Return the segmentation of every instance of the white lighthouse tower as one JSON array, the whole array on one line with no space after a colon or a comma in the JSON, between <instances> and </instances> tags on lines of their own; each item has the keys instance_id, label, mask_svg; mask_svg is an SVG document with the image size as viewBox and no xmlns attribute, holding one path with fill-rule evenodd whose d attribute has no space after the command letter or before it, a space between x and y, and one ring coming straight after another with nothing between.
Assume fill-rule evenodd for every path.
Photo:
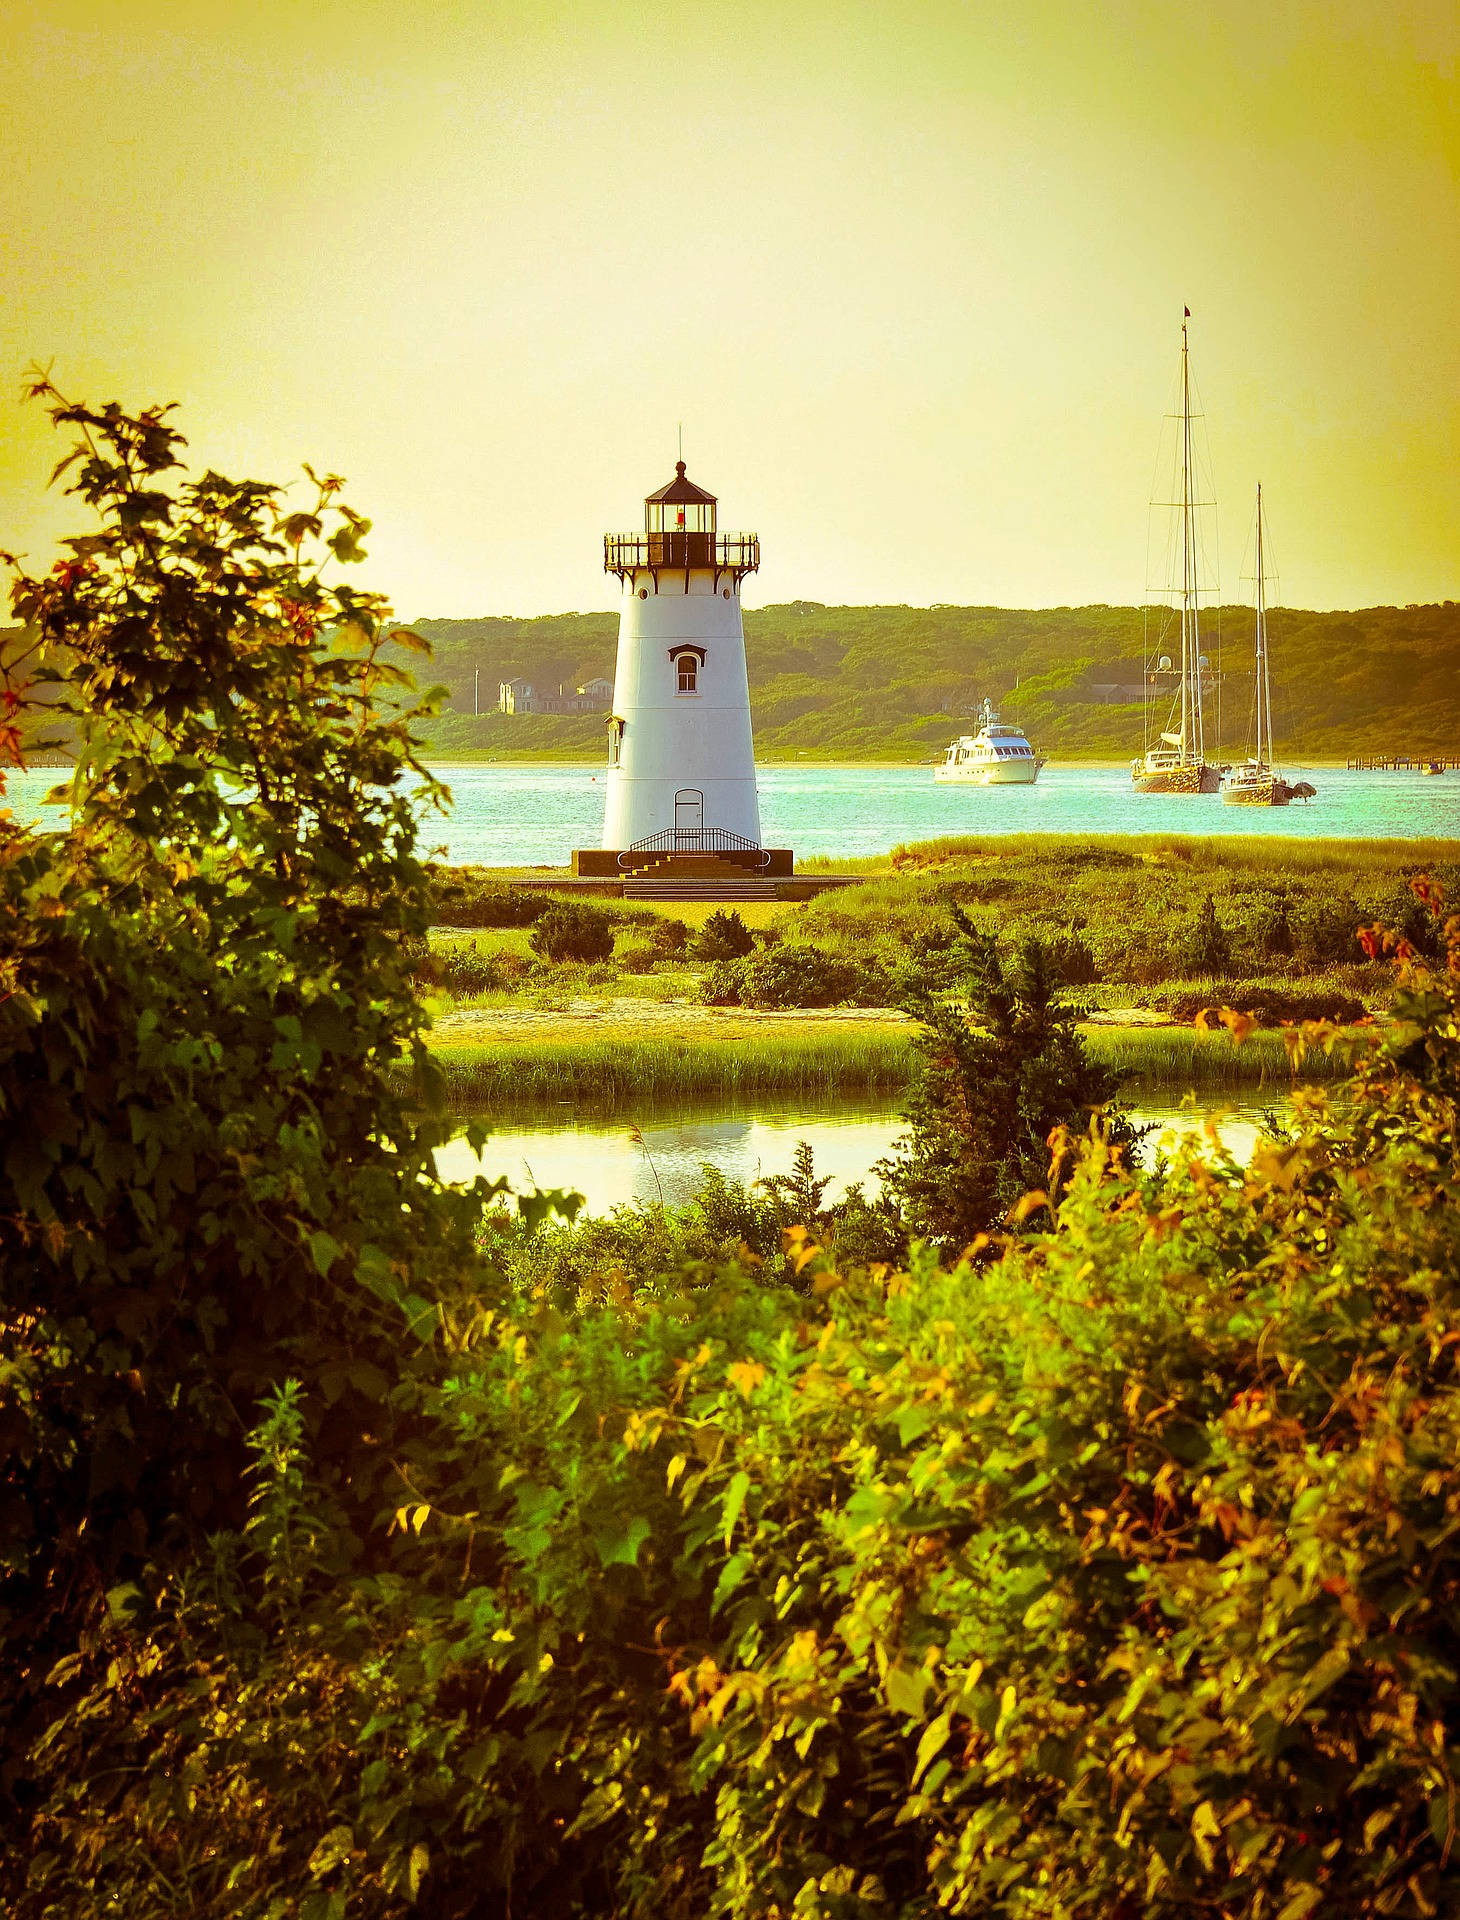
<instances>
[{"instance_id":1,"label":"white lighthouse tower","mask_svg":"<svg viewBox=\"0 0 1460 1920\"><path fill-rule=\"evenodd\" d=\"M605 535L605 569L619 577L622 597L613 708L609 726L607 796L601 854L575 854L576 872L695 877L736 869L763 876L791 871L790 852L771 854L761 843L740 593L741 581L760 564L757 536L717 531L715 497L689 480L680 459L673 480L646 498L644 531Z\"/></svg>"}]
</instances>

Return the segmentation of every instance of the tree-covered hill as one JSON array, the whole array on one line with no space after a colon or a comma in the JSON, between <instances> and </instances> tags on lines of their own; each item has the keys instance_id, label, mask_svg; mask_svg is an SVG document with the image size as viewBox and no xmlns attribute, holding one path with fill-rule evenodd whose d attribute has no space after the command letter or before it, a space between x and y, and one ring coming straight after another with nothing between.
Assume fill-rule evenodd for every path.
<instances>
[{"instance_id":1,"label":"tree-covered hill","mask_svg":"<svg viewBox=\"0 0 1460 1920\"><path fill-rule=\"evenodd\" d=\"M946 606L834 607L798 602L747 611L745 621L757 747L763 757L927 759L935 755L986 695L1027 728L1040 750L1065 755L1125 757L1142 745L1142 655L1176 650L1136 608L1104 606L1032 610ZM1290 753L1341 758L1355 752L1441 752L1460 747L1460 602L1327 613L1277 608L1269 616L1279 748ZM612 613L574 613L531 619L426 620L415 626L435 647L434 673L449 688L449 706L434 731L437 750L452 754L580 756L599 752L603 724L597 716L502 715L496 711L498 681L520 675L550 688L613 673L617 622ZM1251 704L1251 610L1232 606L1207 615L1204 645L1221 672L1216 694L1225 752L1244 750ZM479 674L481 715L472 716L474 674Z\"/></svg>"},{"instance_id":2,"label":"tree-covered hill","mask_svg":"<svg viewBox=\"0 0 1460 1920\"><path fill-rule=\"evenodd\" d=\"M945 606L834 607L800 602L747 611L745 625L757 750L762 758L928 760L967 724L986 695L1028 730L1038 750L1060 756L1126 758L1143 745L1142 657L1177 650L1137 608L1104 606L1032 610ZM1338 759L1357 753L1460 751L1460 602L1327 613L1275 608L1269 618L1279 752ZM447 686L446 710L430 730L433 749L448 756L596 758L604 748L600 715L502 715L496 708L500 680L521 676L548 690L614 674L617 615L600 612L415 622L434 649L433 662L409 661L421 677ZM1229 756L1246 750L1251 704L1251 610L1232 606L1206 616L1204 645L1220 670L1210 717ZM1155 729L1166 723L1165 696L1150 711ZM0 657L21 640L14 629L0 636Z\"/></svg>"}]
</instances>

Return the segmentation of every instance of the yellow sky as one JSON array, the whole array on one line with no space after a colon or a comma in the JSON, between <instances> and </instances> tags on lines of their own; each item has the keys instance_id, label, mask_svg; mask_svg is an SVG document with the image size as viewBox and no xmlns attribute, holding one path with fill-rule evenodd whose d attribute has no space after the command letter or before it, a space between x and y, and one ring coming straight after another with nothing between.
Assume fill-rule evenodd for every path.
<instances>
[{"instance_id":1,"label":"yellow sky","mask_svg":"<svg viewBox=\"0 0 1460 1920\"><path fill-rule=\"evenodd\" d=\"M1181 7L1151 0L665 5L304 0L0 0L0 541L41 557L76 512L41 495L54 455L48 426L12 401L27 361L48 361L63 388L89 399L178 400L196 458L229 471L288 478L305 458L349 475L351 501L377 521L362 582L386 589L406 616L607 607L600 533L640 523L642 495L670 476L680 420L691 474L720 494L722 524L760 531L766 558L754 598L1039 605L1141 597L1152 465L1187 303L1221 509L1223 585L1234 597L1254 482L1262 480L1287 602L1315 607L1460 597L1460 16L1450 0L1221 0Z\"/></svg>"}]
</instances>

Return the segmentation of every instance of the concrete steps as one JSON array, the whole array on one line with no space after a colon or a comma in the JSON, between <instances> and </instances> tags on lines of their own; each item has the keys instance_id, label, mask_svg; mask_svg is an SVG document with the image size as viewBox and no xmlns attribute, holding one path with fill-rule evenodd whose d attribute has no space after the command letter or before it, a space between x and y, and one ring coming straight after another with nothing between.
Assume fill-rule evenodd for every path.
<instances>
[{"instance_id":1,"label":"concrete steps","mask_svg":"<svg viewBox=\"0 0 1460 1920\"><path fill-rule=\"evenodd\" d=\"M658 880L625 878L622 891L623 898L650 901L709 901L774 902L779 897L777 883L773 881L696 879Z\"/></svg>"}]
</instances>

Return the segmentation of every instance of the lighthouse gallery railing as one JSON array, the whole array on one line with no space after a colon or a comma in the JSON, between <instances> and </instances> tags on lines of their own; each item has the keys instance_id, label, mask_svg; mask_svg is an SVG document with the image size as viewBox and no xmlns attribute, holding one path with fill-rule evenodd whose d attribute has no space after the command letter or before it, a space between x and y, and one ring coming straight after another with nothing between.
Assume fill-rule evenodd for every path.
<instances>
[{"instance_id":1,"label":"lighthouse gallery railing","mask_svg":"<svg viewBox=\"0 0 1460 1920\"><path fill-rule=\"evenodd\" d=\"M759 569L759 540L756 534L673 532L608 534L604 538L605 570L621 574L638 570L705 568L742 575Z\"/></svg>"}]
</instances>

